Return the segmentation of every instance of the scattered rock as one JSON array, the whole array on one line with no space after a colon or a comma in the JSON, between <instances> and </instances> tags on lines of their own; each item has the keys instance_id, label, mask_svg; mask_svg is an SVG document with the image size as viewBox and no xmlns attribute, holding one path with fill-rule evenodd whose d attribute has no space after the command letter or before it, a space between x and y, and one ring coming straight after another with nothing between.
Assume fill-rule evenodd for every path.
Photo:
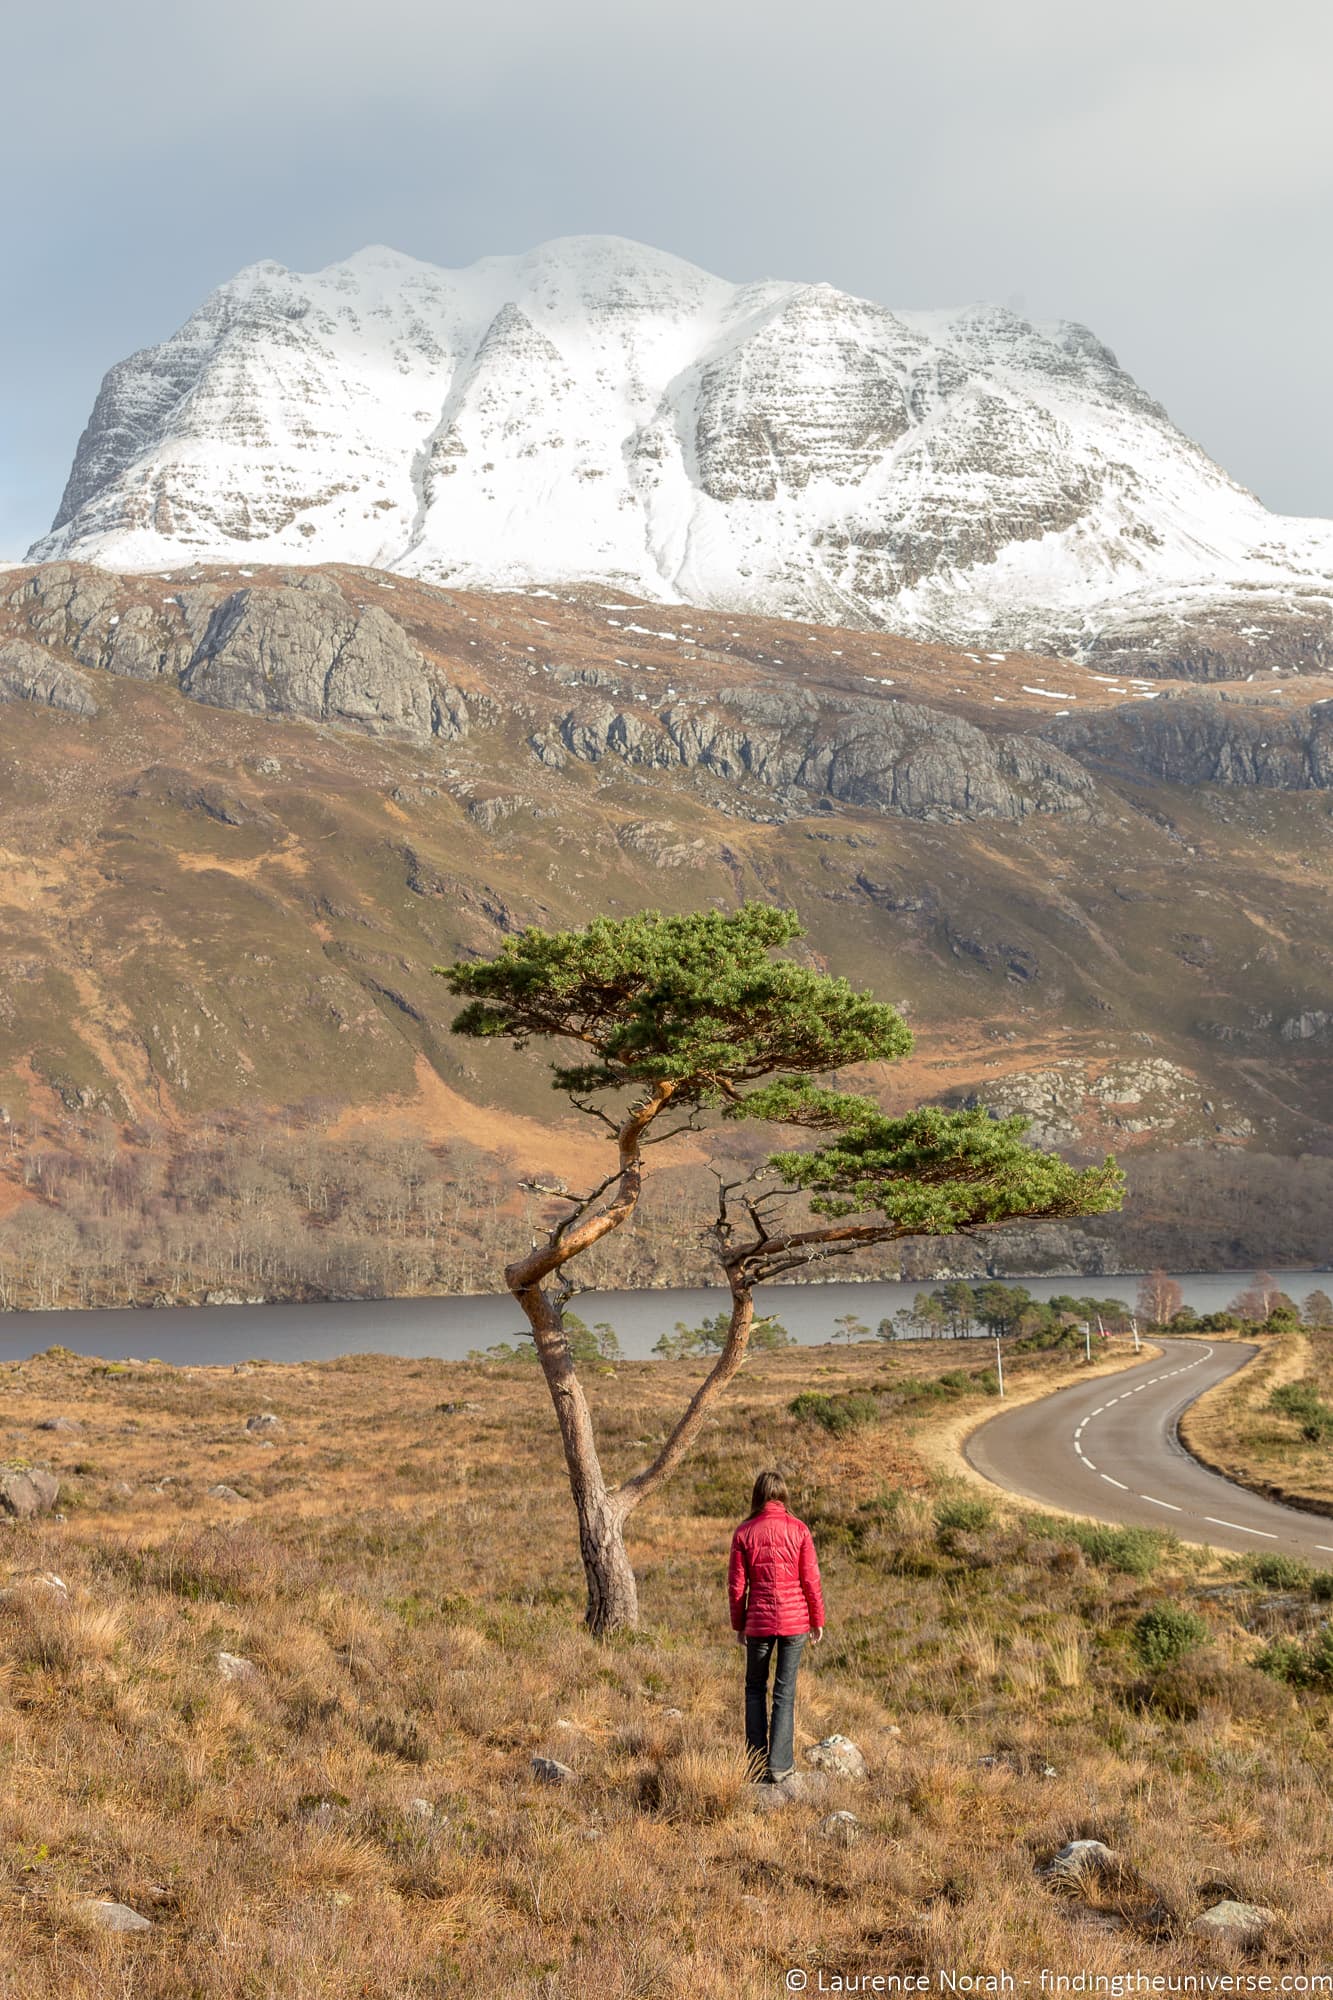
<instances>
[{"instance_id":1,"label":"scattered rock","mask_svg":"<svg viewBox=\"0 0 1333 2000\"><path fill-rule=\"evenodd\" d=\"M1118 1856L1101 1840L1088 1838L1071 1841L1055 1855L1045 1871L1047 1875L1066 1880L1075 1880L1084 1873L1111 1874L1118 1872L1120 1865Z\"/></svg>"},{"instance_id":2,"label":"scattered rock","mask_svg":"<svg viewBox=\"0 0 1333 2000\"><path fill-rule=\"evenodd\" d=\"M816 1831L820 1837L834 1844L846 1847L853 1845L861 1836L862 1828L857 1816L849 1811L842 1810L830 1813L820 1822Z\"/></svg>"},{"instance_id":3,"label":"scattered rock","mask_svg":"<svg viewBox=\"0 0 1333 2000\"><path fill-rule=\"evenodd\" d=\"M62 1416L44 1418L37 1423L36 1428L41 1431L76 1435L82 1433L82 1427L78 1422Z\"/></svg>"},{"instance_id":4,"label":"scattered rock","mask_svg":"<svg viewBox=\"0 0 1333 2000\"><path fill-rule=\"evenodd\" d=\"M1273 1912L1267 1908L1231 1899L1224 1899L1205 1911L1191 1926L1192 1934L1238 1945L1253 1943L1259 1939L1273 1919Z\"/></svg>"},{"instance_id":5,"label":"scattered rock","mask_svg":"<svg viewBox=\"0 0 1333 2000\"><path fill-rule=\"evenodd\" d=\"M282 1428L282 1420L273 1412L262 1412L251 1415L246 1421L246 1431L252 1434L261 1434Z\"/></svg>"},{"instance_id":6,"label":"scattered rock","mask_svg":"<svg viewBox=\"0 0 1333 2000\"><path fill-rule=\"evenodd\" d=\"M807 1748L804 1753L806 1760L817 1770L833 1775L859 1780L865 1779L868 1775L866 1762L859 1748L850 1740L839 1734L834 1734Z\"/></svg>"},{"instance_id":7,"label":"scattered rock","mask_svg":"<svg viewBox=\"0 0 1333 2000\"><path fill-rule=\"evenodd\" d=\"M54 1573L36 1570L12 1572L8 1586L0 1590L0 1600L9 1599L23 1590L34 1590L43 1591L58 1602L63 1603L68 1602L68 1590L64 1580Z\"/></svg>"},{"instance_id":8,"label":"scattered rock","mask_svg":"<svg viewBox=\"0 0 1333 2000\"><path fill-rule=\"evenodd\" d=\"M51 1511L59 1494L60 1482L49 1472L42 1469L0 1465L0 1513L17 1519Z\"/></svg>"},{"instance_id":9,"label":"scattered rock","mask_svg":"<svg viewBox=\"0 0 1333 2000\"><path fill-rule=\"evenodd\" d=\"M671 1720L682 1720L684 1717L684 1711L678 1707L673 1706L669 1706L662 1711L664 1719Z\"/></svg>"},{"instance_id":10,"label":"scattered rock","mask_svg":"<svg viewBox=\"0 0 1333 2000\"><path fill-rule=\"evenodd\" d=\"M86 1899L78 1905L81 1914L103 1929L125 1933L145 1931L152 1927L151 1921L123 1903L106 1899Z\"/></svg>"},{"instance_id":11,"label":"scattered rock","mask_svg":"<svg viewBox=\"0 0 1333 2000\"><path fill-rule=\"evenodd\" d=\"M216 1662L221 1678L226 1681L242 1681L256 1678L260 1672L253 1660L224 1651L219 1651L216 1656Z\"/></svg>"},{"instance_id":12,"label":"scattered rock","mask_svg":"<svg viewBox=\"0 0 1333 2000\"><path fill-rule=\"evenodd\" d=\"M794 1772L779 1782L758 1782L748 1785L747 1790L751 1802L761 1810L768 1811L779 1809L793 1803L806 1803L819 1800L827 1793L829 1777L821 1772L804 1773Z\"/></svg>"},{"instance_id":13,"label":"scattered rock","mask_svg":"<svg viewBox=\"0 0 1333 2000\"><path fill-rule=\"evenodd\" d=\"M409 1815L425 1820L433 1819L435 1809L429 1800L421 1797L415 1797L407 1801L405 1810Z\"/></svg>"},{"instance_id":14,"label":"scattered rock","mask_svg":"<svg viewBox=\"0 0 1333 2000\"><path fill-rule=\"evenodd\" d=\"M229 1503L239 1503L243 1501L243 1496L232 1487L224 1483L217 1483L208 1490L208 1497L220 1500Z\"/></svg>"},{"instance_id":15,"label":"scattered rock","mask_svg":"<svg viewBox=\"0 0 1333 2000\"><path fill-rule=\"evenodd\" d=\"M572 1785L578 1783L578 1774L568 1766L558 1760L540 1755L534 1755L531 1759L531 1768L534 1776L539 1782L550 1785Z\"/></svg>"},{"instance_id":16,"label":"scattered rock","mask_svg":"<svg viewBox=\"0 0 1333 2000\"><path fill-rule=\"evenodd\" d=\"M481 1412L482 1406L475 1401L467 1400L446 1400L436 1405L436 1413L446 1415L477 1414Z\"/></svg>"}]
</instances>

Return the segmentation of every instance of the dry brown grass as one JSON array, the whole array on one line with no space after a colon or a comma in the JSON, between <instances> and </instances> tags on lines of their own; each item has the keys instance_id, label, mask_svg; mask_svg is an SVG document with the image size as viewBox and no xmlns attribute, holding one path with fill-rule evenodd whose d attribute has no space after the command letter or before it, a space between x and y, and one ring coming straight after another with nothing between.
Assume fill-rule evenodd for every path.
<instances>
[{"instance_id":1,"label":"dry brown grass","mask_svg":"<svg viewBox=\"0 0 1333 2000\"><path fill-rule=\"evenodd\" d=\"M24 1578L0 1604L0 1995L10 2000L408 2000L470 1994L768 2000L790 1966L816 1972L1194 1970L1234 1963L1188 1937L1193 1916L1225 1890L1273 1907L1279 1920L1252 1968L1307 1970L1333 1947L1328 1739L1322 1706L1242 1670L1280 1609L1181 1550L1150 1580L1092 1567L1054 1524L1013 1513L960 1533L935 1523L943 1489L921 1451L927 1419L889 1397L882 1423L836 1438L787 1414L797 1388L866 1389L981 1359L943 1347L756 1356L697 1458L633 1530L645 1627L601 1646L584 1636L570 1516L543 1386L530 1368L356 1359L243 1374L146 1366L114 1373L58 1353L0 1373L6 1452L50 1459L65 1480L64 1518L2 1531L0 1571ZM722 1558L758 1463L785 1466L823 1552L830 1634L803 1670L797 1746L839 1729L862 1745L872 1776L771 1814L757 1812L742 1784L740 1654L726 1631ZM1165 1704L1131 1653L1133 1620L1166 1591L1203 1608L1214 1662L1199 1702ZM612 1471L628 1469L677 1403L694 1367L633 1363L591 1381ZM1116 1878L1057 1892L1037 1872L1065 1840L1104 1837L1125 1860ZM122 1899L153 1919L151 1931L123 1938L90 1930L79 1903L93 1895ZM863 1822L850 1848L820 1838L818 1821L845 1806ZM531 1756L554 1755L579 1774L569 1788L534 1781ZM284 1419L269 1449L243 1428L257 1408ZM52 1413L78 1418L81 1436L36 1432ZM253 1661L250 1676L223 1679L219 1650ZM207 1497L221 1481L247 1496L239 1505ZM480 1404L477 1414L440 1414L445 1400Z\"/></svg>"},{"instance_id":2,"label":"dry brown grass","mask_svg":"<svg viewBox=\"0 0 1333 2000\"><path fill-rule=\"evenodd\" d=\"M1333 1515L1333 1456L1327 1438L1312 1440L1304 1436L1299 1418L1273 1410L1268 1402L1275 1388L1308 1381L1325 1401L1333 1404L1333 1332L1295 1330L1281 1334L1260 1336L1260 1354L1241 1371L1202 1396L1183 1416L1179 1431L1188 1448L1204 1462L1242 1484L1292 1503Z\"/></svg>"}]
</instances>

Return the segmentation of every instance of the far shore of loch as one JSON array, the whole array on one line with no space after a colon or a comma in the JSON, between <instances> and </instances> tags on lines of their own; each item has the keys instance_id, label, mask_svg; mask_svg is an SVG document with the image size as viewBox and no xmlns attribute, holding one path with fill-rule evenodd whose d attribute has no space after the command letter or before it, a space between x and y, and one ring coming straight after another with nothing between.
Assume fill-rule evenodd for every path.
<instances>
[{"instance_id":1,"label":"far shore of loch","mask_svg":"<svg viewBox=\"0 0 1333 2000\"><path fill-rule=\"evenodd\" d=\"M0 1312L0 1361L19 1361L54 1345L107 1360L153 1359L177 1365L226 1366L249 1360L308 1362L366 1353L461 1360L494 1344L527 1338L523 1316L507 1293L289 1303L229 1301L198 1306L102 1307ZM868 1338L911 1305L917 1294L949 1280L829 1281L769 1285L757 1295L761 1312L773 1315L800 1344L819 1345L850 1336L838 1323L850 1314L864 1331L849 1330L852 1338ZM576 1294L568 1307L589 1325L609 1324L626 1359L648 1359L657 1340L680 1325L695 1326L723 1309L727 1293L716 1287L589 1291ZM1024 1287L1038 1301L1062 1295L1135 1304L1141 1273L1045 1275L966 1279L974 1288L991 1282ZM1252 1272L1172 1272L1185 1304L1201 1314L1222 1311L1252 1280ZM1328 1289L1328 1273L1309 1269L1273 1271L1277 1284L1299 1307L1311 1290Z\"/></svg>"}]
</instances>

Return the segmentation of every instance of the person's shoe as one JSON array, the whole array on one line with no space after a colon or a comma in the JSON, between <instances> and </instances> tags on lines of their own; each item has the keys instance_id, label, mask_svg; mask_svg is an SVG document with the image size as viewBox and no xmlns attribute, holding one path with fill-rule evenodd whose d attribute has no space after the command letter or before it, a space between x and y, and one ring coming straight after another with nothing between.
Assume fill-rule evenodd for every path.
<instances>
[{"instance_id":1,"label":"person's shoe","mask_svg":"<svg viewBox=\"0 0 1333 2000\"><path fill-rule=\"evenodd\" d=\"M779 1772L769 1771L764 1781L776 1785L783 1784L795 1775L795 1767L791 1767Z\"/></svg>"}]
</instances>

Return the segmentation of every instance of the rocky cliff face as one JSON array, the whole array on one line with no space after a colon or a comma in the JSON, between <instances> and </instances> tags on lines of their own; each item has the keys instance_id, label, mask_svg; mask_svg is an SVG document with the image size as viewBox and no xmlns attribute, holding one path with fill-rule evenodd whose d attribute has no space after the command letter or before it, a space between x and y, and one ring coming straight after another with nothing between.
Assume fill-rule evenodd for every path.
<instances>
[{"instance_id":1,"label":"rocky cliff face","mask_svg":"<svg viewBox=\"0 0 1333 2000\"><path fill-rule=\"evenodd\" d=\"M310 275L260 263L220 287L174 336L110 370L80 443L58 517L35 557L79 556L128 569L165 569L183 561L352 562L470 587L594 580L651 598L891 630L959 645L1029 646L1145 672L1221 679L1276 665L1320 669L1333 636L1333 526L1274 518L1190 443L1085 327L1035 324L995 307L931 314L895 312L824 286L775 282L737 286L621 238L574 238L449 272L377 248Z\"/></svg>"},{"instance_id":2,"label":"rocky cliff face","mask_svg":"<svg viewBox=\"0 0 1333 2000\"><path fill-rule=\"evenodd\" d=\"M1092 717L1060 721L1049 732L1070 754L1112 767L1187 785L1210 784L1250 786L1294 791L1333 788L1333 703L1326 699L1276 712L1271 702L1223 689L1208 700L1179 693L1145 708L1124 708Z\"/></svg>"},{"instance_id":3,"label":"rocky cliff face","mask_svg":"<svg viewBox=\"0 0 1333 2000\"><path fill-rule=\"evenodd\" d=\"M217 585L187 588L163 601L123 605L118 581L81 567L52 564L22 581L4 600L45 648L63 648L83 665L141 679L167 675L193 700L241 711L347 724L420 743L452 740L467 730L468 714L462 698L412 645L398 624L377 605L351 605L335 581L317 571L295 572L276 584L220 592ZM64 699L56 705L73 706L73 688L65 669Z\"/></svg>"},{"instance_id":4,"label":"rocky cliff face","mask_svg":"<svg viewBox=\"0 0 1333 2000\"><path fill-rule=\"evenodd\" d=\"M800 690L785 694L723 689L709 706L670 704L648 715L594 699L571 709L531 740L542 763L559 767L569 756L595 764L608 757L651 769L702 769L722 778L757 784L804 811L815 798L926 820L1021 819L1032 812L1092 813L1094 783L1074 759L1030 736L988 735L959 717L904 701L877 704L824 698Z\"/></svg>"}]
</instances>

